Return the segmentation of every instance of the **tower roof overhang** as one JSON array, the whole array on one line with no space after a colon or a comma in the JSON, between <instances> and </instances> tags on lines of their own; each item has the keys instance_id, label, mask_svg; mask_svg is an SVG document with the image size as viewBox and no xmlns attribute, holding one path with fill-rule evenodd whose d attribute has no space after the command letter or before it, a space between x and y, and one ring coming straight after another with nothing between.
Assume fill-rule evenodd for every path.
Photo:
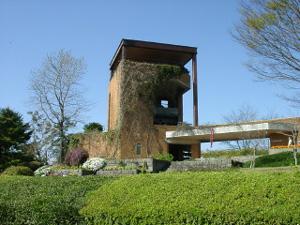
<instances>
[{"instance_id":1,"label":"tower roof overhang","mask_svg":"<svg viewBox=\"0 0 300 225\"><path fill-rule=\"evenodd\" d=\"M197 54L197 48L193 47L177 45L161 43L144 41L138 40L122 39L110 63L110 69L113 70L118 64L122 58L125 59L135 61L154 63L167 64L178 65L183 66L192 59L193 55Z\"/></svg>"}]
</instances>

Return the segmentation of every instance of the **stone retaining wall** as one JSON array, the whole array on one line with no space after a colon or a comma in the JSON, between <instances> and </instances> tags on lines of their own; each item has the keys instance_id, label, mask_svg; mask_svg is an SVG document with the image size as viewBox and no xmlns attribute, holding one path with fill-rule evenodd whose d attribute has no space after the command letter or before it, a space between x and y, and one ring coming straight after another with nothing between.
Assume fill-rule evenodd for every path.
<instances>
[{"instance_id":1,"label":"stone retaining wall","mask_svg":"<svg viewBox=\"0 0 300 225\"><path fill-rule=\"evenodd\" d=\"M96 172L96 175L105 176L113 176L128 175L132 175L137 174L137 170L100 170Z\"/></svg>"},{"instance_id":2,"label":"stone retaining wall","mask_svg":"<svg viewBox=\"0 0 300 225\"><path fill-rule=\"evenodd\" d=\"M107 165L110 166L116 166L120 164L120 162L122 162L129 166L131 165L144 166L144 164L147 168L147 172L156 172L163 171L167 170L170 165L170 163L169 161L153 159L154 158L143 158L139 159L134 159L116 160L108 160Z\"/></svg>"},{"instance_id":3,"label":"stone retaining wall","mask_svg":"<svg viewBox=\"0 0 300 225\"><path fill-rule=\"evenodd\" d=\"M232 164L231 159L210 158L209 158L202 158L192 161L177 161L171 162L171 166L169 167L168 171L188 171L207 170L213 170L231 168L232 166Z\"/></svg>"},{"instance_id":4,"label":"stone retaining wall","mask_svg":"<svg viewBox=\"0 0 300 225\"><path fill-rule=\"evenodd\" d=\"M83 174L81 169L61 169L59 170L52 170L49 174L49 176L82 176Z\"/></svg>"},{"instance_id":5,"label":"stone retaining wall","mask_svg":"<svg viewBox=\"0 0 300 225\"><path fill-rule=\"evenodd\" d=\"M244 156L239 156L231 157L230 159L237 162L244 163L248 161L252 161L253 160L253 156L251 155L246 155ZM260 157L260 155L258 155L254 158L256 158Z\"/></svg>"}]
</instances>

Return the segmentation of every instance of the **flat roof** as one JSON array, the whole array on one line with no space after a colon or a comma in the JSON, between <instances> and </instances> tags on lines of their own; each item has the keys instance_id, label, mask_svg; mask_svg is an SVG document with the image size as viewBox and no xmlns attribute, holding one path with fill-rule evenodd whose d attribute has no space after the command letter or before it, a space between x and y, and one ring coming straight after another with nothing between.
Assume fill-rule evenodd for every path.
<instances>
[{"instance_id":1,"label":"flat roof","mask_svg":"<svg viewBox=\"0 0 300 225\"><path fill-rule=\"evenodd\" d=\"M125 59L136 61L155 63L167 64L171 64L184 66L187 62L191 60L194 54L197 54L197 48L193 47L178 45L162 43L146 41L138 40L126 39L122 39L110 63L110 69L113 70L117 64L118 64L122 57L122 48L125 47L126 52Z\"/></svg>"},{"instance_id":2,"label":"flat roof","mask_svg":"<svg viewBox=\"0 0 300 225\"><path fill-rule=\"evenodd\" d=\"M248 139L253 139L268 138L271 134L278 133L290 133L293 129L293 125L291 124L275 122L257 122L255 123L231 124L215 126L210 126L180 130L166 132L166 142L173 144L195 144L201 142L209 142L211 134L211 129L213 129L214 135L214 141L228 141Z\"/></svg>"},{"instance_id":3,"label":"flat roof","mask_svg":"<svg viewBox=\"0 0 300 225\"><path fill-rule=\"evenodd\" d=\"M284 118L278 118L268 119L256 120L241 122L236 123L232 123L214 124L210 124L199 126L200 127L213 127L224 126L228 126L236 124L240 125L243 124L249 124L266 123L277 123L294 124L300 124L300 117L286 117Z\"/></svg>"}]
</instances>

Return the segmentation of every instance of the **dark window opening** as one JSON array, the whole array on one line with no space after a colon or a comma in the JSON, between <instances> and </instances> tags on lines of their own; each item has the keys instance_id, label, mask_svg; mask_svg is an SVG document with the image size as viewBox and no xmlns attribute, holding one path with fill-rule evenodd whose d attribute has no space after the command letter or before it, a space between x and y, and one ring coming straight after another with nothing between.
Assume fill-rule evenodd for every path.
<instances>
[{"instance_id":1,"label":"dark window opening","mask_svg":"<svg viewBox=\"0 0 300 225\"><path fill-rule=\"evenodd\" d=\"M140 156L141 154L141 147L142 147L140 143L137 143L135 146L135 152L137 156Z\"/></svg>"},{"instance_id":2,"label":"dark window opening","mask_svg":"<svg viewBox=\"0 0 300 225\"><path fill-rule=\"evenodd\" d=\"M178 121L178 113L177 102L175 101L170 101L169 99L165 98L162 98L158 99L155 106L154 115L154 124L165 125L177 125Z\"/></svg>"},{"instance_id":3,"label":"dark window opening","mask_svg":"<svg viewBox=\"0 0 300 225\"><path fill-rule=\"evenodd\" d=\"M169 153L173 155L173 161L180 161L187 160L191 159L191 146L189 145L184 145L170 144L169 147Z\"/></svg>"}]
</instances>

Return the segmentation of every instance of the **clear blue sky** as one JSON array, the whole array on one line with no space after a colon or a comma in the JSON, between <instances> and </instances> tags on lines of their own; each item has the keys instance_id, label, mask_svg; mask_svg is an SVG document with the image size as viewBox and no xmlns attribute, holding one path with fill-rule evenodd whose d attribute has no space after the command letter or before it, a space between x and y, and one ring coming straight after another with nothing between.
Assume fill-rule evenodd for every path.
<instances>
[{"instance_id":1,"label":"clear blue sky","mask_svg":"<svg viewBox=\"0 0 300 225\"><path fill-rule=\"evenodd\" d=\"M107 92L109 73L109 63L121 39L128 38L193 46L198 48L199 123L222 123L222 116L246 104L250 105L261 114L274 113L284 116L296 116L299 112L288 106L284 101L277 97L278 94L287 94L286 90L268 83L254 82L254 77L243 65L248 59L246 52L231 36L230 32L239 19L238 0L228 0L224 1L216 0L189 1L179 0L154 0L150 1L142 0L121 1L113 0L108 1L34 0L20 1L10 0L0 0L0 107L10 107L23 114L26 121L30 119L25 113L34 109L29 102L30 93L28 89L31 70L38 68L48 52L52 53L62 48L70 50L74 56L84 57L88 68L83 81L86 91L86 99L93 103L90 111L86 112L84 118L85 122L97 121L107 126ZM192 110L191 91L184 97L184 121L192 122Z\"/></svg>"}]
</instances>

